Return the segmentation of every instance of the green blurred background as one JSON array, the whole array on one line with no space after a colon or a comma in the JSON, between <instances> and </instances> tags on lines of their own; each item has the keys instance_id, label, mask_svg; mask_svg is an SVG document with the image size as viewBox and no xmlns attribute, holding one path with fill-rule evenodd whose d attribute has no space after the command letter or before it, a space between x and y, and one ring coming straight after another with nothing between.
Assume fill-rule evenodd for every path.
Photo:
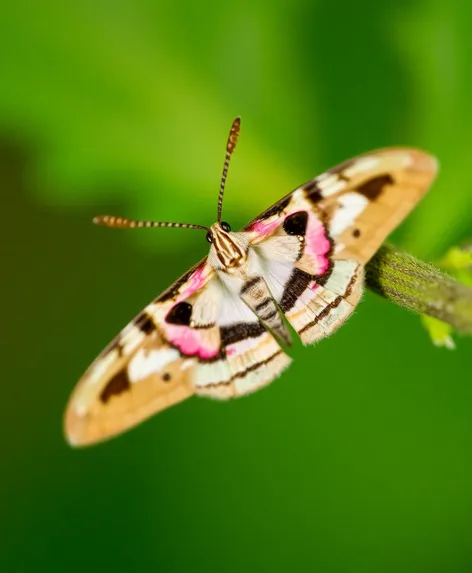
<instances>
[{"instance_id":1,"label":"green blurred background","mask_svg":"<svg viewBox=\"0 0 472 573\"><path fill-rule=\"evenodd\" d=\"M335 335L311 349L294 348L294 364L283 377L252 397L226 403L191 399L113 441L88 450L72 451L62 438L62 414L71 389L88 364L129 319L207 251L203 233L169 230L123 232L94 227L90 218L100 213L210 224L214 219L226 138L233 117L242 115L242 134L230 169L224 213L237 228L296 186L342 160L377 147L401 144L423 147L440 157L441 175L428 196L393 238L415 255L431 260L472 234L470 159L472 152L472 5L469 0L256 1L233 3L88 0L63 2L3 2L0 19L0 149L2 292L2 364L0 508L0 571L5 572L298 572L470 572L472 568L472 427L471 340L459 339L456 352L433 348L417 317L367 292L353 319Z\"/></svg>"}]
</instances>

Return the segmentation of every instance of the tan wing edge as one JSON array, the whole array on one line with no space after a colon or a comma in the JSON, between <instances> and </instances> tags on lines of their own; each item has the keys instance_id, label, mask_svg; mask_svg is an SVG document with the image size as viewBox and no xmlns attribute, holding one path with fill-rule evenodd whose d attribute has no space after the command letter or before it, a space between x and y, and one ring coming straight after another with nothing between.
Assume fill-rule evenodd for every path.
<instances>
[{"instance_id":1,"label":"tan wing edge","mask_svg":"<svg viewBox=\"0 0 472 573\"><path fill-rule=\"evenodd\" d=\"M393 184L385 184L381 192L370 201L366 209L340 234L334 238L339 246L335 253L335 258L356 260L363 264L368 262L388 236L405 218L428 190L438 171L437 159L427 153L419 150L403 148L390 148L367 154L351 163L342 170L338 170L337 174L348 179L347 189L338 195L334 194L331 198L321 199L320 205L323 210L323 202L328 206L330 202L349 192L355 192L367 182L386 175L391 175ZM369 158L378 162L364 171L358 166L368 165ZM359 239L352 238L359 233Z\"/></svg>"},{"instance_id":2,"label":"tan wing edge","mask_svg":"<svg viewBox=\"0 0 472 573\"><path fill-rule=\"evenodd\" d=\"M146 374L145 363L153 353L162 353L162 361L165 354L173 351L155 331L132 354L124 355L118 346L111 347L97 358L76 386L69 401L64 418L64 430L67 441L74 447L85 446L108 439L140 423L152 415L189 397L195 392L191 381L191 368L184 368L185 359L180 356L166 363L165 369L157 370ZM141 360L141 376L133 381L133 372L139 372Z\"/></svg>"}]
</instances>

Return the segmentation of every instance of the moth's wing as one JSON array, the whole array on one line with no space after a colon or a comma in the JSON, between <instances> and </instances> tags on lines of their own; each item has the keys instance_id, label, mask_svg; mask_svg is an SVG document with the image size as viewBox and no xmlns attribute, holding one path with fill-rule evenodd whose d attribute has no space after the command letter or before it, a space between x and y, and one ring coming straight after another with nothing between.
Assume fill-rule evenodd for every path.
<instances>
[{"instance_id":1,"label":"moth's wing","mask_svg":"<svg viewBox=\"0 0 472 573\"><path fill-rule=\"evenodd\" d=\"M273 380L290 362L272 335L268 333L255 316L235 293L225 288L209 265L203 261L180 279L152 303L133 321L123 331L93 363L79 382L71 397L65 416L65 433L70 443L77 446L86 445L106 439L135 425L154 414L194 394L224 399L249 393Z\"/></svg>"},{"instance_id":2,"label":"moth's wing","mask_svg":"<svg viewBox=\"0 0 472 573\"><path fill-rule=\"evenodd\" d=\"M288 215L270 234L253 246L253 256L257 259L260 272L280 308L305 344L313 343L323 337L327 336L343 323L352 313L360 298L362 290L363 266L355 260L333 259L333 244L326 227L316 213L310 211L305 204L305 209Z\"/></svg>"},{"instance_id":3,"label":"moth's wing","mask_svg":"<svg viewBox=\"0 0 472 573\"><path fill-rule=\"evenodd\" d=\"M311 343L329 334L351 314L360 298L362 290L363 265L368 261L389 234L409 212L427 190L436 173L436 160L424 152L408 149L387 149L369 153L344 163L296 189L245 227L244 231L249 233L250 242L263 262L264 276L284 313L305 343Z\"/></svg>"},{"instance_id":4,"label":"moth's wing","mask_svg":"<svg viewBox=\"0 0 472 573\"><path fill-rule=\"evenodd\" d=\"M329 335L346 321L351 316L361 297L363 285L363 266L353 260L334 260L328 276L321 285L317 279L295 268L289 283L284 287L284 297L281 303L281 307L289 321L299 335L304 344L311 344Z\"/></svg>"},{"instance_id":5,"label":"moth's wing","mask_svg":"<svg viewBox=\"0 0 472 573\"><path fill-rule=\"evenodd\" d=\"M428 190L437 172L437 162L434 157L420 150L405 148L388 148L370 152L338 165L298 188L267 210L243 229L254 234L256 242L261 240L276 227L288 215L304 208L316 213L326 226L330 238L334 240L334 258L353 259L365 265L391 232L408 214Z\"/></svg>"},{"instance_id":6,"label":"moth's wing","mask_svg":"<svg viewBox=\"0 0 472 573\"><path fill-rule=\"evenodd\" d=\"M132 321L122 331L94 361L79 381L71 396L65 413L64 426L66 436L71 445L80 446L102 441L135 425L157 412L185 399L194 393L192 378L192 367L195 359L184 355L170 344L152 313L154 305L181 298L187 299L206 286L213 276L204 259L176 282Z\"/></svg>"}]
</instances>

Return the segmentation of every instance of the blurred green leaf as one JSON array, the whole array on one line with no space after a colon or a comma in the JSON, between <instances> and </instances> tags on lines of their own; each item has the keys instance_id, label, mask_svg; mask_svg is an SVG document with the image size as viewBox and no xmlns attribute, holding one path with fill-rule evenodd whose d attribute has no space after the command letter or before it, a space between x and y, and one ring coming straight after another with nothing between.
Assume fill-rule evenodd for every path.
<instances>
[{"instance_id":1,"label":"blurred green leaf","mask_svg":"<svg viewBox=\"0 0 472 573\"><path fill-rule=\"evenodd\" d=\"M439 347L444 347L451 350L456 348L453 337L454 329L448 324L433 317L425 315L421 315L421 321L428 332L434 344Z\"/></svg>"},{"instance_id":2,"label":"blurred green leaf","mask_svg":"<svg viewBox=\"0 0 472 573\"><path fill-rule=\"evenodd\" d=\"M472 287L472 252L469 245L461 247L458 246L450 248L442 258L437 262L436 266L445 271L463 284ZM433 342L437 346L442 346L451 349L455 349L455 344L453 339L454 329L448 324L435 318L424 315L421 318L423 324L427 330Z\"/></svg>"}]
</instances>

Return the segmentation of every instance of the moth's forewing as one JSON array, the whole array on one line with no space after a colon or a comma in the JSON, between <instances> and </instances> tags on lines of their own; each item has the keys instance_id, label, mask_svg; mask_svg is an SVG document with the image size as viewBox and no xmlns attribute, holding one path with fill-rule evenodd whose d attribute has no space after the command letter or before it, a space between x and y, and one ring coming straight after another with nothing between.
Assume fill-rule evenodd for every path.
<instances>
[{"instance_id":1,"label":"moth's forewing","mask_svg":"<svg viewBox=\"0 0 472 573\"><path fill-rule=\"evenodd\" d=\"M164 318L174 306L204 288L212 274L204 259L179 279L132 321L122 331L96 359L80 379L69 400L64 419L64 429L67 440L74 446L86 445L107 439L139 423L152 415L194 394L193 378L191 374L196 358L184 355L168 341L163 330Z\"/></svg>"},{"instance_id":2,"label":"moth's forewing","mask_svg":"<svg viewBox=\"0 0 472 573\"><path fill-rule=\"evenodd\" d=\"M194 391L189 366L184 358L155 332L146 335L134 351L127 353L120 345L119 339L96 360L78 383L69 401L64 420L66 437L71 445L83 446L104 440L137 424L154 414L192 395Z\"/></svg>"},{"instance_id":3,"label":"moth's forewing","mask_svg":"<svg viewBox=\"0 0 472 573\"><path fill-rule=\"evenodd\" d=\"M353 259L365 265L388 236L410 212L428 190L437 173L437 160L432 156L420 150L405 148L386 148L359 156L335 167L306 183L279 201L245 227L247 231L257 231L258 241L263 240L265 228L269 230L276 220L282 220L288 215L302 209L313 210L322 220L327 227L329 235L335 243L334 257L344 259Z\"/></svg>"}]
</instances>

